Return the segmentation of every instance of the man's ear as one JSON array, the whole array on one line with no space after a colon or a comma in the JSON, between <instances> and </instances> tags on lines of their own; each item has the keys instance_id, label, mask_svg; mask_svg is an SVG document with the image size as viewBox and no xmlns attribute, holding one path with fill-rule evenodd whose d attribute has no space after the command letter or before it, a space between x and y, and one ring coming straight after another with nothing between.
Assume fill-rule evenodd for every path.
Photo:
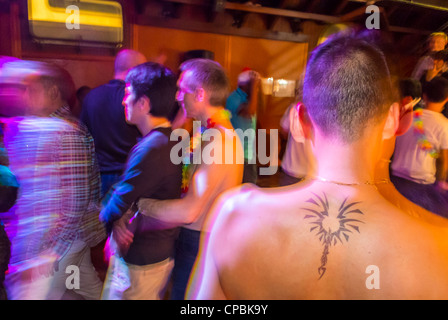
<instances>
[{"instance_id":1,"label":"man's ear","mask_svg":"<svg viewBox=\"0 0 448 320\"><path fill-rule=\"evenodd\" d=\"M59 98L60 94L59 88L56 85L52 85L48 90L48 96L51 100L55 100Z\"/></svg>"},{"instance_id":2,"label":"man's ear","mask_svg":"<svg viewBox=\"0 0 448 320\"><path fill-rule=\"evenodd\" d=\"M205 91L203 88L200 87L195 90L194 95L195 99L199 102L201 102L205 101L206 92Z\"/></svg>"},{"instance_id":3,"label":"man's ear","mask_svg":"<svg viewBox=\"0 0 448 320\"><path fill-rule=\"evenodd\" d=\"M390 106L385 125L383 129L383 135L382 133L383 140L387 140L390 139L395 136L399 127L400 121L400 104L396 102Z\"/></svg>"},{"instance_id":4,"label":"man's ear","mask_svg":"<svg viewBox=\"0 0 448 320\"><path fill-rule=\"evenodd\" d=\"M304 143L306 138L308 138L310 134L311 124L307 113L306 108L300 101L294 107L290 109L290 113L289 117L290 121L290 130L291 134L295 141L300 143Z\"/></svg>"},{"instance_id":5,"label":"man's ear","mask_svg":"<svg viewBox=\"0 0 448 320\"><path fill-rule=\"evenodd\" d=\"M151 109L151 105L150 100L146 95L143 95L138 99L137 104L139 108L145 111L145 113L149 113L150 109Z\"/></svg>"}]
</instances>

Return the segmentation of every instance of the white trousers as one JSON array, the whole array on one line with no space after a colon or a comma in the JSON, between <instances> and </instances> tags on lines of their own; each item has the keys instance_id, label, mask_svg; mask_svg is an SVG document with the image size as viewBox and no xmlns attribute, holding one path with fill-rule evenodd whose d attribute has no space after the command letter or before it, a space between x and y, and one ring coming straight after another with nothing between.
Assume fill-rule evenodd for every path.
<instances>
[{"instance_id":1,"label":"white trousers","mask_svg":"<svg viewBox=\"0 0 448 320\"><path fill-rule=\"evenodd\" d=\"M157 263L143 266L134 265L126 263L123 259L117 255L113 255L110 260L108 270L102 295L102 300L160 300L162 299L174 265L174 260L170 258Z\"/></svg>"},{"instance_id":2,"label":"white trousers","mask_svg":"<svg viewBox=\"0 0 448 320\"><path fill-rule=\"evenodd\" d=\"M41 276L40 278L29 281L25 281L22 277L21 271L6 275L5 284L9 300L60 300L67 291L71 291L83 298L87 300L96 300L100 298L103 284L99 278L97 273L91 261L90 250L86 243L80 240L75 240L66 254L59 262L59 270L49 277Z\"/></svg>"}]
</instances>

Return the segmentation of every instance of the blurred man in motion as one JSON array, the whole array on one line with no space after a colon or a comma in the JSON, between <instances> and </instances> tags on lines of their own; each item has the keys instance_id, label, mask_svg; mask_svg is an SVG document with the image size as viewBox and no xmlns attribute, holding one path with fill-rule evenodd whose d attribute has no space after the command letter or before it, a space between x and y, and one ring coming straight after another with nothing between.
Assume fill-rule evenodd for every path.
<instances>
[{"instance_id":1,"label":"blurred man in motion","mask_svg":"<svg viewBox=\"0 0 448 320\"><path fill-rule=\"evenodd\" d=\"M5 227L11 242L11 258L5 284L10 299L59 299L67 297L67 293L73 293L72 298L96 299L100 297L102 284L97 275L90 259L90 248L105 238L105 232L98 220L99 188L99 177L94 150L93 140L86 130L71 116L68 102L74 93L73 81L66 71L56 66L45 63L18 61L9 63L7 67L11 70L25 70L22 83L24 103L26 107L25 117L10 118L5 121L5 144L10 160L10 167L20 182L20 194L16 204L7 212L5 219ZM69 287L74 291L67 291L66 281L67 277L66 271L68 266L76 267L79 271L80 286Z\"/></svg>"}]
</instances>

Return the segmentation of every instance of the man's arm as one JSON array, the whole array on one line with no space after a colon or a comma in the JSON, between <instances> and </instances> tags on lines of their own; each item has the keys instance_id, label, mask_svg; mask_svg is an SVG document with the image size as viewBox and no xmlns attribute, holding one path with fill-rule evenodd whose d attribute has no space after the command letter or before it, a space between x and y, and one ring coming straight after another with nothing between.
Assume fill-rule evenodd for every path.
<instances>
[{"instance_id":1,"label":"man's arm","mask_svg":"<svg viewBox=\"0 0 448 320\"><path fill-rule=\"evenodd\" d=\"M212 203L220 193L241 183L243 165L234 163L225 164L224 153L224 143L230 143L236 155L236 147L225 138L225 142L221 140L213 141L214 145L215 159L222 159L221 164L217 163L206 164L202 161L191 180L189 189L185 197L181 199L169 200L164 200L142 199L138 202L139 211L143 214L162 221L180 225L194 223L200 216Z\"/></svg>"},{"instance_id":2,"label":"man's arm","mask_svg":"<svg viewBox=\"0 0 448 320\"><path fill-rule=\"evenodd\" d=\"M115 187L110 199L100 213L100 219L106 226L109 233L114 222L120 219L144 193L148 194L159 187L160 179L163 170L160 169L160 165L167 159L160 159L160 152L157 152L158 148L158 143L164 143L158 140L154 139L150 143L146 142L145 145L140 145L132 150L122 179Z\"/></svg>"},{"instance_id":3,"label":"man's arm","mask_svg":"<svg viewBox=\"0 0 448 320\"><path fill-rule=\"evenodd\" d=\"M52 249L53 253L56 253L60 258L68 250L78 231L83 215L86 211L89 204L90 180L90 169L91 161L87 146L85 143L84 137L74 130L71 130L62 134L60 150L59 151L59 177L61 182L62 194L62 208L55 226L52 227L52 238L54 242Z\"/></svg>"}]
</instances>

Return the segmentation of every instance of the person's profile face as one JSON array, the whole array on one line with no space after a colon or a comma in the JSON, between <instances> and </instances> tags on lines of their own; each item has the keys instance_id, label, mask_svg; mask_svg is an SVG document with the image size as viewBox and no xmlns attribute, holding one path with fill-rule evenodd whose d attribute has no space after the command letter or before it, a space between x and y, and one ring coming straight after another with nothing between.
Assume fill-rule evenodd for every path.
<instances>
[{"instance_id":1,"label":"person's profile face","mask_svg":"<svg viewBox=\"0 0 448 320\"><path fill-rule=\"evenodd\" d=\"M47 94L47 90L43 84L39 81L37 76L30 76L25 79L24 84L25 89L23 99L27 107L29 115L37 115L39 116L44 115L44 110L49 107L49 103Z\"/></svg>"},{"instance_id":2,"label":"person's profile face","mask_svg":"<svg viewBox=\"0 0 448 320\"><path fill-rule=\"evenodd\" d=\"M123 104L124 108L126 121L131 124L135 124L137 109L135 105L136 105L136 98L134 90L132 86L128 83L127 82L125 89L125 93L122 104Z\"/></svg>"},{"instance_id":3,"label":"person's profile face","mask_svg":"<svg viewBox=\"0 0 448 320\"><path fill-rule=\"evenodd\" d=\"M446 43L445 38L442 36L433 36L435 37L431 37L429 40L428 46L430 51L439 51L444 50Z\"/></svg>"},{"instance_id":4,"label":"person's profile face","mask_svg":"<svg viewBox=\"0 0 448 320\"><path fill-rule=\"evenodd\" d=\"M186 71L182 72L177 83L177 87L178 87L176 94L176 99L179 103L181 107L185 110L187 117L192 118L194 118L194 95L188 87L187 82L188 78L188 74Z\"/></svg>"}]
</instances>

